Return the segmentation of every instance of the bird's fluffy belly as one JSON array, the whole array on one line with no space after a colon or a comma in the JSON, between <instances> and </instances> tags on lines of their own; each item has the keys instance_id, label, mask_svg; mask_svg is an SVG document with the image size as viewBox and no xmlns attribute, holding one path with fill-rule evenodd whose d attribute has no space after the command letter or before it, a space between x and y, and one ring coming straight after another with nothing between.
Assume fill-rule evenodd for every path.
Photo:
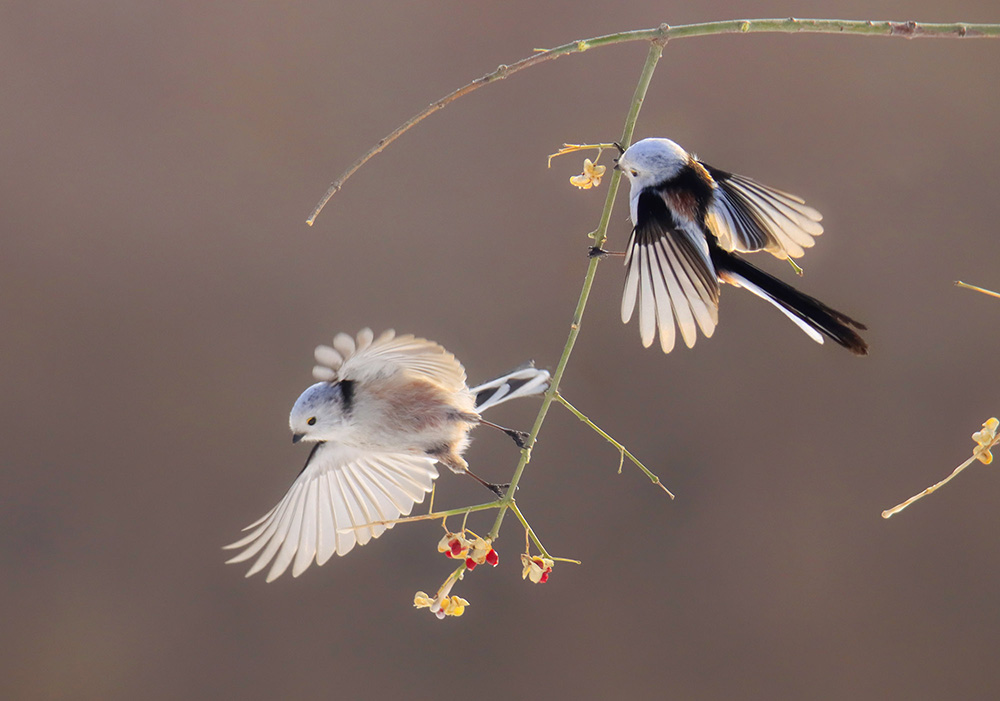
<instances>
[{"instance_id":1,"label":"bird's fluffy belly","mask_svg":"<svg viewBox=\"0 0 1000 701\"><path fill-rule=\"evenodd\" d=\"M432 382L410 381L380 385L377 392L368 391L363 401L355 401L354 411L358 414L355 418L356 425L380 427L377 432L346 437L350 443L367 449L421 454L444 445L465 444L467 432L477 424L473 398L467 390L459 393L447 391Z\"/></svg>"}]
</instances>

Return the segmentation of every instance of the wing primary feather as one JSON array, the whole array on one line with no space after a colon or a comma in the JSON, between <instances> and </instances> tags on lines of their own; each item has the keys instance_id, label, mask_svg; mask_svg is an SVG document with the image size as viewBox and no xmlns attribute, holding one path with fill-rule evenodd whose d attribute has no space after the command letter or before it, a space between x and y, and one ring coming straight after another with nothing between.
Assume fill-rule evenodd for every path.
<instances>
[{"instance_id":1,"label":"wing primary feather","mask_svg":"<svg viewBox=\"0 0 1000 701\"><path fill-rule=\"evenodd\" d=\"M675 344L675 329L671 298L668 289L667 276L671 274L664 268L661 258L662 254L661 247L657 245L649 247L654 250L650 261L656 263L658 274L653 275L654 290L656 295L657 320L659 332L661 350L665 353L671 352Z\"/></svg>"},{"instance_id":2,"label":"wing primary feather","mask_svg":"<svg viewBox=\"0 0 1000 701\"><path fill-rule=\"evenodd\" d=\"M334 513L334 508L330 496L329 474L323 473L317 478L318 492L317 498L318 518L317 549L316 559L317 565L323 565L337 550L337 526Z\"/></svg>"},{"instance_id":3,"label":"wing primary feather","mask_svg":"<svg viewBox=\"0 0 1000 701\"><path fill-rule=\"evenodd\" d=\"M294 508L294 503L302 489L302 484L297 484L293 486L293 493L289 494L288 504L275 524L275 530L263 542L267 543L245 576L249 577L263 569L273 558L283 543Z\"/></svg>"},{"instance_id":4,"label":"wing primary feather","mask_svg":"<svg viewBox=\"0 0 1000 701\"><path fill-rule=\"evenodd\" d=\"M298 546L292 566L292 577L299 577L311 564L317 552L319 520L318 513L319 508L318 501L318 480L314 479L309 482L303 504L304 511Z\"/></svg>"},{"instance_id":5,"label":"wing primary feather","mask_svg":"<svg viewBox=\"0 0 1000 701\"><path fill-rule=\"evenodd\" d=\"M667 237L662 254L670 255L672 266L684 295L689 303L691 312L705 336L709 337L713 336L716 321L709 308L717 308L718 284L710 291L705 288L703 275L694 263L684 253L672 238ZM713 267L711 275L715 275Z\"/></svg>"},{"instance_id":6,"label":"wing primary feather","mask_svg":"<svg viewBox=\"0 0 1000 701\"><path fill-rule=\"evenodd\" d=\"M625 264L626 269L625 282L622 300L621 316L623 323L628 323L632 316L637 300L638 283L640 276L638 271L637 238L637 233L634 229L628 243Z\"/></svg>"},{"instance_id":7,"label":"wing primary feather","mask_svg":"<svg viewBox=\"0 0 1000 701\"><path fill-rule=\"evenodd\" d=\"M656 331L655 320L655 300L652 283L652 272L649 259L649 245L644 243L639 246L640 280L639 321L640 335L643 346L648 348L652 343Z\"/></svg>"},{"instance_id":8,"label":"wing primary feather","mask_svg":"<svg viewBox=\"0 0 1000 701\"><path fill-rule=\"evenodd\" d=\"M681 264L669 241L670 237L665 237L664 244L659 247L659 253L666 256L665 265L661 264L662 273L671 299L673 303L673 311L682 339L688 348L693 347L696 341L697 334L689 300L682 290L678 278L683 277L683 270L679 269Z\"/></svg>"},{"instance_id":9,"label":"wing primary feather","mask_svg":"<svg viewBox=\"0 0 1000 701\"><path fill-rule=\"evenodd\" d=\"M377 499L370 489L368 483L371 478L367 470L357 469L361 466L352 466L348 472L355 485L355 493L361 506L367 522L371 526L369 530L373 539L379 537L385 529L385 524L376 524L376 522L389 520L394 517L386 514L382 509Z\"/></svg>"},{"instance_id":10,"label":"wing primary feather","mask_svg":"<svg viewBox=\"0 0 1000 701\"><path fill-rule=\"evenodd\" d=\"M287 569L296 553L298 547L305 509L305 500L309 489L306 487L300 490L295 503L291 510L291 517L285 530L280 539L281 545L277 552L266 578L266 582L271 582L282 574Z\"/></svg>"},{"instance_id":11,"label":"wing primary feather","mask_svg":"<svg viewBox=\"0 0 1000 701\"><path fill-rule=\"evenodd\" d=\"M335 508L336 520L338 528L337 533L337 554L341 556L346 555L357 543L357 532L351 528L355 523L348 502L341 471L336 471L330 484L330 493Z\"/></svg>"},{"instance_id":12,"label":"wing primary feather","mask_svg":"<svg viewBox=\"0 0 1000 701\"><path fill-rule=\"evenodd\" d=\"M272 512L267 521L261 524L257 530L227 547L232 549L245 547L247 548L226 562L227 564L241 562L250 558L268 543L277 529L285 512L288 508L299 485L293 485Z\"/></svg>"}]
</instances>

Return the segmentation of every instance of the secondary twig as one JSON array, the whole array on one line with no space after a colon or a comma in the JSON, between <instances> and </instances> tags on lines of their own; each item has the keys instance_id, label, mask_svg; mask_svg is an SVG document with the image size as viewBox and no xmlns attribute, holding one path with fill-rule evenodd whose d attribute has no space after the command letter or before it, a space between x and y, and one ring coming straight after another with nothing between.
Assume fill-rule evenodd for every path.
<instances>
[{"instance_id":1,"label":"secondary twig","mask_svg":"<svg viewBox=\"0 0 1000 701\"><path fill-rule=\"evenodd\" d=\"M564 398L561 394L557 393L556 399L580 420L618 449L621 459L618 472L621 473L621 469L625 456L646 475L654 485L658 485L671 499L675 498L674 494L663 484L658 476L653 473L640 461L620 443L608 434Z\"/></svg>"}]
</instances>

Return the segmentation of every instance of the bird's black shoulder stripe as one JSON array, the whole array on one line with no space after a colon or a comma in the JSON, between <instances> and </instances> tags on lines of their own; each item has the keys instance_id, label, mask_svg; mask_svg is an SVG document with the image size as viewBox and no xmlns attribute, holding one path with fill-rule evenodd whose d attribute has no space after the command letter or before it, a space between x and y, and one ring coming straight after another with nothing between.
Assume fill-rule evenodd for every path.
<instances>
[{"instance_id":1,"label":"bird's black shoulder stripe","mask_svg":"<svg viewBox=\"0 0 1000 701\"><path fill-rule=\"evenodd\" d=\"M713 180L709 172L701 166L700 162L693 161L681 169L678 173L666 180L659 183L652 188L677 210L680 215L699 221L703 221L713 201L715 194Z\"/></svg>"},{"instance_id":2,"label":"bird's black shoulder stripe","mask_svg":"<svg viewBox=\"0 0 1000 701\"><path fill-rule=\"evenodd\" d=\"M350 413L353 407L355 391L355 380L341 380L339 384L344 401L344 409L345 413Z\"/></svg>"},{"instance_id":3,"label":"bird's black shoulder stripe","mask_svg":"<svg viewBox=\"0 0 1000 701\"><path fill-rule=\"evenodd\" d=\"M700 201L709 201L713 193L713 185L710 170L707 177L706 172L700 166L700 162L691 162L680 170L669 182L672 189L689 192L694 195Z\"/></svg>"}]
</instances>

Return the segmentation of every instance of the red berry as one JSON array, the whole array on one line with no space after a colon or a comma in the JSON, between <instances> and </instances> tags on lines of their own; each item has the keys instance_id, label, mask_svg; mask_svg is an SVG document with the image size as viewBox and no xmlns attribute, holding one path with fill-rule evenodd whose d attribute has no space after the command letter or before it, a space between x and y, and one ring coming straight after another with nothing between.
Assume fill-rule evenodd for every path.
<instances>
[{"instance_id":1,"label":"red berry","mask_svg":"<svg viewBox=\"0 0 1000 701\"><path fill-rule=\"evenodd\" d=\"M487 554L485 559L487 563L495 567L498 563L498 555L495 549L491 549Z\"/></svg>"},{"instance_id":2,"label":"red berry","mask_svg":"<svg viewBox=\"0 0 1000 701\"><path fill-rule=\"evenodd\" d=\"M474 570L477 565L475 561L470 558L466 558L466 566L469 571Z\"/></svg>"},{"instance_id":3,"label":"red berry","mask_svg":"<svg viewBox=\"0 0 1000 701\"><path fill-rule=\"evenodd\" d=\"M548 579L549 575L549 572L544 572L541 576L539 583L546 583Z\"/></svg>"}]
</instances>

